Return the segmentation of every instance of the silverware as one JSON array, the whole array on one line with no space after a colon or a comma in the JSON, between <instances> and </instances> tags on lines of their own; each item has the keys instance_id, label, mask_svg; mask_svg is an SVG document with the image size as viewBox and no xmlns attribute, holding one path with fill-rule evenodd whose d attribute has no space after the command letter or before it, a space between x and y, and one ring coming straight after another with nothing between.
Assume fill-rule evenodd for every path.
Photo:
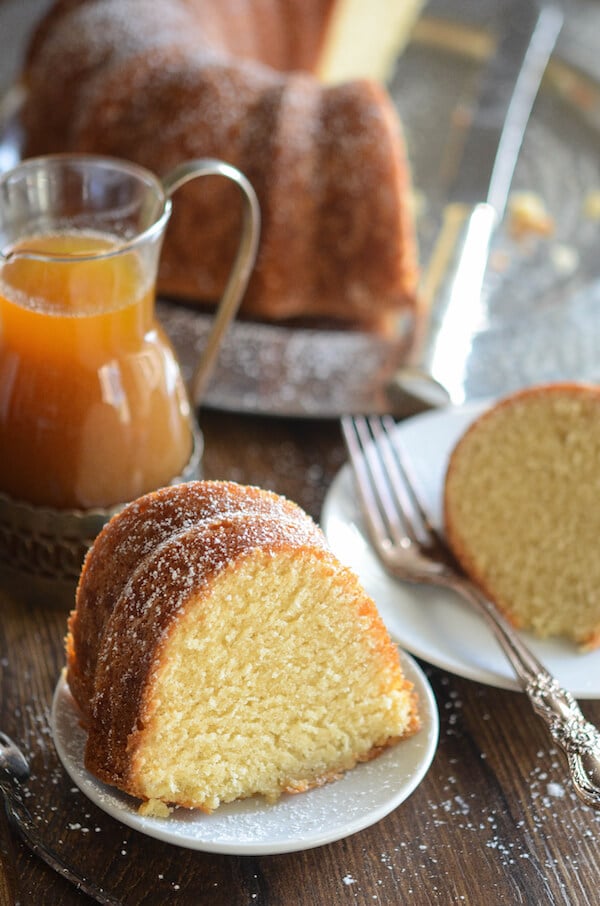
<instances>
[{"instance_id":1,"label":"silverware","mask_svg":"<svg viewBox=\"0 0 600 906\"><path fill-rule=\"evenodd\" d=\"M555 742L565 754L575 791L586 805L600 809L600 733L583 715L576 701L543 666L493 604L461 573L444 541L432 525L415 492L408 465L393 434L395 423L391 417L358 417L342 417L342 428L355 477L369 538L382 563L391 574L402 581L446 587L458 593L474 607L492 629L534 710L542 719Z\"/></svg>"},{"instance_id":2,"label":"silverware","mask_svg":"<svg viewBox=\"0 0 600 906\"><path fill-rule=\"evenodd\" d=\"M484 282L493 237L504 215L514 172L525 132L542 77L563 24L563 12L556 0L511 0L502 11L505 30L483 76L479 99L470 123L458 170L449 193L441 230L429 264L421 294L423 313L417 336L407 362L396 372L388 391L391 399L403 395L420 399L429 405L464 402L472 337L486 327L487 317Z\"/></svg>"},{"instance_id":3,"label":"silverware","mask_svg":"<svg viewBox=\"0 0 600 906\"><path fill-rule=\"evenodd\" d=\"M6 810L0 805L0 903L4 906L15 906L17 899L17 876L16 865L11 833Z\"/></svg>"},{"instance_id":4,"label":"silverware","mask_svg":"<svg viewBox=\"0 0 600 906\"><path fill-rule=\"evenodd\" d=\"M66 863L41 840L37 826L23 800L20 784L29 777L30 771L27 760L14 741L4 733L0 732L0 793L10 828L17 834L34 854L78 889L105 906L121 906L120 901L110 895L100 886Z\"/></svg>"}]
</instances>

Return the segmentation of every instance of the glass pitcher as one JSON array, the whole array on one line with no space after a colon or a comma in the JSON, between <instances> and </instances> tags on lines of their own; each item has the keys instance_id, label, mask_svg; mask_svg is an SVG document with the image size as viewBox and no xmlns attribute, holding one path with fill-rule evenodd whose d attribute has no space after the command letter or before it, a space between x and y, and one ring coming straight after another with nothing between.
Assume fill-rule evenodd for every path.
<instances>
[{"instance_id":1,"label":"glass pitcher","mask_svg":"<svg viewBox=\"0 0 600 906\"><path fill-rule=\"evenodd\" d=\"M14 566L16 551L31 570L32 547L50 511L58 522L81 520L93 514L95 525L121 505L153 489L193 475L202 447L193 411L208 380L222 334L239 305L255 260L259 226L258 206L252 188L241 172L218 160L197 160L181 165L162 180L135 164L88 155L59 155L27 160L0 178L0 557ZM171 196L185 181L205 175L220 175L234 181L243 193L244 216L238 253L204 353L190 388L185 388L173 349L154 315L155 288L161 245L171 210ZM39 560L54 556L57 551L45 550ZM80 549L73 557L80 566ZM51 537L65 533L53 528Z\"/></svg>"}]
</instances>

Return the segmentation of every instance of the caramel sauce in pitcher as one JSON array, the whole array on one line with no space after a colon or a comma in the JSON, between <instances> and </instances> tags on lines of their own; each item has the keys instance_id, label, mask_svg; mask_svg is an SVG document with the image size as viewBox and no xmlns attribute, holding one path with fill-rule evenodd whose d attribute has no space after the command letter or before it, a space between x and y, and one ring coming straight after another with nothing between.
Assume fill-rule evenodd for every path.
<instances>
[{"instance_id":1,"label":"caramel sauce in pitcher","mask_svg":"<svg viewBox=\"0 0 600 906\"><path fill-rule=\"evenodd\" d=\"M140 252L134 248L115 253L114 239L101 234L72 231L28 238L11 247L0 272L0 490L16 499L60 509L106 507L125 502L168 482L183 471L192 450L191 412L185 388L170 344L154 318L154 274L145 272ZM49 261L21 256L24 252L55 256Z\"/></svg>"}]
</instances>

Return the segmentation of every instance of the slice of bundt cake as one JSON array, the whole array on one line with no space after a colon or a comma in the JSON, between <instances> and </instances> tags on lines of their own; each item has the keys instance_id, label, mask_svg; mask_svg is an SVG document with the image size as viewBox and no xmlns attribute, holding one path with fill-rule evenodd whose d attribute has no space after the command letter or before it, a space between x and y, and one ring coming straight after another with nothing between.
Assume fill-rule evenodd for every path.
<instances>
[{"instance_id":1,"label":"slice of bundt cake","mask_svg":"<svg viewBox=\"0 0 600 906\"><path fill-rule=\"evenodd\" d=\"M600 645L600 508L597 501L600 488L600 388L593 386L563 383L529 388L500 401L476 420L459 441L451 455L447 471L444 496L445 527L449 544L465 571L505 613L515 625L532 631L540 637L563 636L588 649Z\"/></svg>"},{"instance_id":2,"label":"slice of bundt cake","mask_svg":"<svg viewBox=\"0 0 600 906\"><path fill-rule=\"evenodd\" d=\"M33 34L23 72L25 100L22 114L26 156L68 151L98 153L133 160L161 176L186 159L217 156L242 170L256 189L262 213L262 234L256 267L241 308L250 318L275 320L300 318L384 329L415 306L417 267L409 167L401 127L391 100L377 83L363 79L329 87L314 77L322 55L340 42L330 37L361 12L356 4L343 0L129 0L58 0ZM167 295L213 304L222 294L238 242L241 213L239 192L225 181L211 178L182 187L177 194L161 260L158 291ZM387 40L391 32L372 10L368 17Z\"/></svg>"},{"instance_id":3,"label":"slice of bundt cake","mask_svg":"<svg viewBox=\"0 0 600 906\"><path fill-rule=\"evenodd\" d=\"M374 606L352 573L333 557L319 528L298 506L269 492L224 482L198 482L160 490L129 505L105 527L87 556L69 626L67 678L88 730L85 764L97 777L143 800L143 809L155 813L173 804L210 811L222 803L258 794L274 800L283 792L300 792L329 781L419 728L415 694L401 672L398 655Z\"/></svg>"}]
</instances>

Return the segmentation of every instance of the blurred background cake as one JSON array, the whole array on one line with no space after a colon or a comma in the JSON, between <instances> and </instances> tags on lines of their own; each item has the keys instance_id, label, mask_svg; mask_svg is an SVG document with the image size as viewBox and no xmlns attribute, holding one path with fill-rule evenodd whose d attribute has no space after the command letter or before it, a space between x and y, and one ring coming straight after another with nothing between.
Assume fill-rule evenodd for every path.
<instances>
[{"instance_id":1,"label":"blurred background cake","mask_svg":"<svg viewBox=\"0 0 600 906\"><path fill-rule=\"evenodd\" d=\"M379 80L388 73L420 9L417 0L368 4L346 0L97 0L57 0L32 36L23 73L26 95L23 117L26 156L65 151L95 152L135 160L161 176L184 159L216 156L240 168L255 186L262 210L262 237L256 269L241 310L257 320L321 319L379 329L416 304L417 258L409 167L402 131L395 109ZM178 191L164 249L159 289L163 295L213 303L222 293L239 234L240 205L235 188L216 179Z\"/></svg>"}]
</instances>

